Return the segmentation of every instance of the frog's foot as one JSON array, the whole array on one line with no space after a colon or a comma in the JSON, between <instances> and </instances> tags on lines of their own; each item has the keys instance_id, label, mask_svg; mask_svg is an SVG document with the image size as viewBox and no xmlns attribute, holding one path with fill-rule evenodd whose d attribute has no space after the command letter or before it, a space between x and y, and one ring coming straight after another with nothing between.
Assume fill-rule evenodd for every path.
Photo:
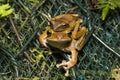
<instances>
[{"instance_id":1,"label":"frog's foot","mask_svg":"<svg viewBox=\"0 0 120 80\"><path fill-rule=\"evenodd\" d=\"M77 63L71 60L67 62L66 60L63 60L62 63L56 65L56 66L58 69L61 65L66 71L65 76L69 76L69 72L70 68L71 68Z\"/></svg>"},{"instance_id":2,"label":"frog's foot","mask_svg":"<svg viewBox=\"0 0 120 80\"><path fill-rule=\"evenodd\" d=\"M69 76L69 70L66 70L65 76Z\"/></svg>"},{"instance_id":3,"label":"frog's foot","mask_svg":"<svg viewBox=\"0 0 120 80\"><path fill-rule=\"evenodd\" d=\"M62 67L66 70L68 70L73 67L73 66L77 63L71 60L67 62L66 60L63 60L62 63L56 65L57 68L59 68L60 66L64 66Z\"/></svg>"},{"instance_id":4,"label":"frog's foot","mask_svg":"<svg viewBox=\"0 0 120 80\"><path fill-rule=\"evenodd\" d=\"M58 68L61 66L63 66L63 67L66 71L65 76L69 76L69 69L65 68L68 66L68 62L65 60L63 60L62 63L56 65L57 69Z\"/></svg>"},{"instance_id":5,"label":"frog's foot","mask_svg":"<svg viewBox=\"0 0 120 80\"><path fill-rule=\"evenodd\" d=\"M77 63L71 60L67 62L63 65L63 68L66 70L68 70L73 67L73 66Z\"/></svg>"},{"instance_id":6,"label":"frog's foot","mask_svg":"<svg viewBox=\"0 0 120 80\"><path fill-rule=\"evenodd\" d=\"M62 63L56 65L57 69L58 68L61 66L65 66L67 62L65 61L67 60L63 60Z\"/></svg>"}]
</instances>

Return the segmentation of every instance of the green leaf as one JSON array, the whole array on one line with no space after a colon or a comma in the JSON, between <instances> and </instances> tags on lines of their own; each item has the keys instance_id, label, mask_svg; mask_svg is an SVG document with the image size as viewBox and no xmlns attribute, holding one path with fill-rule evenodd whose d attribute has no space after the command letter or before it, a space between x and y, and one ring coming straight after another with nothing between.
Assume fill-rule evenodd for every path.
<instances>
[{"instance_id":1,"label":"green leaf","mask_svg":"<svg viewBox=\"0 0 120 80\"><path fill-rule=\"evenodd\" d=\"M103 4L107 3L107 0L98 0L98 3Z\"/></svg>"},{"instance_id":2,"label":"green leaf","mask_svg":"<svg viewBox=\"0 0 120 80\"><path fill-rule=\"evenodd\" d=\"M104 4L97 7L100 9L102 9L106 7L106 4Z\"/></svg>"},{"instance_id":3,"label":"green leaf","mask_svg":"<svg viewBox=\"0 0 120 80\"><path fill-rule=\"evenodd\" d=\"M107 14L109 10L109 6L105 6L107 7L103 8L102 13L102 20L105 20Z\"/></svg>"},{"instance_id":4,"label":"green leaf","mask_svg":"<svg viewBox=\"0 0 120 80\"><path fill-rule=\"evenodd\" d=\"M4 17L12 13L14 10L13 8L10 8L9 4L5 4L1 6L0 7L0 16L3 17Z\"/></svg>"},{"instance_id":5,"label":"green leaf","mask_svg":"<svg viewBox=\"0 0 120 80\"><path fill-rule=\"evenodd\" d=\"M33 54L33 58L31 58L38 66L38 62L39 63L41 59L45 59L44 54L43 56L43 51L38 50L34 48L30 50L32 53L35 53L36 51L37 55Z\"/></svg>"},{"instance_id":6,"label":"green leaf","mask_svg":"<svg viewBox=\"0 0 120 80\"><path fill-rule=\"evenodd\" d=\"M113 10L118 7L120 6L120 0L98 0L98 4L101 4L97 7L100 9L102 9L102 20L104 20L109 10L109 9L113 9Z\"/></svg>"},{"instance_id":7,"label":"green leaf","mask_svg":"<svg viewBox=\"0 0 120 80\"><path fill-rule=\"evenodd\" d=\"M118 8L120 5L120 0L111 0L111 2L113 2Z\"/></svg>"},{"instance_id":8,"label":"green leaf","mask_svg":"<svg viewBox=\"0 0 120 80\"><path fill-rule=\"evenodd\" d=\"M29 1L34 3L38 2L38 0L29 0Z\"/></svg>"},{"instance_id":9,"label":"green leaf","mask_svg":"<svg viewBox=\"0 0 120 80\"><path fill-rule=\"evenodd\" d=\"M3 2L5 0L0 0L0 2Z\"/></svg>"}]
</instances>

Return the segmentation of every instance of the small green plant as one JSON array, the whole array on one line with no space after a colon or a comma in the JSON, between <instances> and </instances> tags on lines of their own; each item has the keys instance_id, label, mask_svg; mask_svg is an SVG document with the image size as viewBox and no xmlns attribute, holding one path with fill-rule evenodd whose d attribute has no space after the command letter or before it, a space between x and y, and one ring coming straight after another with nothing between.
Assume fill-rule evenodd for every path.
<instances>
[{"instance_id":1,"label":"small green plant","mask_svg":"<svg viewBox=\"0 0 120 80\"><path fill-rule=\"evenodd\" d=\"M5 5L1 5L0 8L0 17L4 17L7 16L13 12L14 10L15 9L11 8L9 4L3 4Z\"/></svg>"},{"instance_id":2,"label":"small green plant","mask_svg":"<svg viewBox=\"0 0 120 80\"><path fill-rule=\"evenodd\" d=\"M29 1L34 3L38 2L38 0L29 0Z\"/></svg>"},{"instance_id":3,"label":"small green plant","mask_svg":"<svg viewBox=\"0 0 120 80\"><path fill-rule=\"evenodd\" d=\"M105 20L106 16L111 8L113 10L116 8L120 6L120 0L98 0L98 3L101 4L97 7L100 9L102 9L102 20Z\"/></svg>"},{"instance_id":4,"label":"small green plant","mask_svg":"<svg viewBox=\"0 0 120 80\"><path fill-rule=\"evenodd\" d=\"M0 2L3 2L3 0L0 0Z\"/></svg>"},{"instance_id":5,"label":"small green plant","mask_svg":"<svg viewBox=\"0 0 120 80\"><path fill-rule=\"evenodd\" d=\"M33 54L33 58L31 58L33 62L34 61L38 66L38 62L39 63L41 59L45 59L44 54L43 56L43 51L38 50L34 48L30 50L32 53L35 53L36 51L37 55Z\"/></svg>"}]
</instances>

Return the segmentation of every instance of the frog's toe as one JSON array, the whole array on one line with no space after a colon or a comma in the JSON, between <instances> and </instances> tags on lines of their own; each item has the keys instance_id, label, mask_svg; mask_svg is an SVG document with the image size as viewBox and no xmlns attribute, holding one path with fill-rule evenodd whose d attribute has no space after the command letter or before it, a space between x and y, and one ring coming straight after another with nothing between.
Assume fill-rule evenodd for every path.
<instances>
[{"instance_id":1,"label":"frog's toe","mask_svg":"<svg viewBox=\"0 0 120 80\"><path fill-rule=\"evenodd\" d=\"M66 70L65 76L68 77L69 75L69 70Z\"/></svg>"},{"instance_id":2,"label":"frog's toe","mask_svg":"<svg viewBox=\"0 0 120 80\"><path fill-rule=\"evenodd\" d=\"M57 64L56 67L59 68L60 66L60 64Z\"/></svg>"},{"instance_id":3,"label":"frog's toe","mask_svg":"<svg viewBox=\"0 0 120 80\"><path fill-rule=\"evenodd\" d=\"M48 53L50 56L52 53L52 52L49 48Z\"/></svg>"},{"instance_id":4,"label":"frog's toe","mask_svg":"<svg viewBox=\"0 0 120 80\"><path fill-rule=\"evenodd\" d=\"M67 64L66 60L63 60L62 63L56 65L57 69L58 68L61 66L66 66L66 62Z\"/></svg>"}]
</instances>

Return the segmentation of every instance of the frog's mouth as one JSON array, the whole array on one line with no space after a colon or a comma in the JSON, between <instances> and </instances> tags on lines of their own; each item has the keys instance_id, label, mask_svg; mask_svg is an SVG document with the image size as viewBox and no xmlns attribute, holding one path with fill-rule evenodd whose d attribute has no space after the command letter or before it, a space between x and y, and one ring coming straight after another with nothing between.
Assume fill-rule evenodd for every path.
<instances>
[{"instance_id":1,"label":"frog's mouth","mask_svg":"<svg viewBox=\"0 0 120 80\"><path fill-rule=\"evenodd\" d=\"M53 47L60 48L64 48L70 45L71 41L71 39L67 40L69 39L60 39L62 40L52 39L53 40L49 39L47 40L47 44Z\"/></svg>"},{"instance_id":2,"label":"frog's mouth","mask_svg":"<svg viewBox=\"0 0 120 80\"><path fill-rule=\"evenodd\" d=\"M48 42L56 42L61 43L64 42L62 43L71 42L71 39L47 39Z\"/></svg>"},{"instance_id":3,"label":"frog's mouth","mask_svg":"<svg viewBox=\"0 0 120 80\"><path fill-rule=\"evenodd\" d=\"M59 42L66 42L69 41L67 42L71 41L71 36L70 38L69 34L62 32L53 32L53 33L49 35L47 39L48 41Z\"/></svg>"}]
</instances>

